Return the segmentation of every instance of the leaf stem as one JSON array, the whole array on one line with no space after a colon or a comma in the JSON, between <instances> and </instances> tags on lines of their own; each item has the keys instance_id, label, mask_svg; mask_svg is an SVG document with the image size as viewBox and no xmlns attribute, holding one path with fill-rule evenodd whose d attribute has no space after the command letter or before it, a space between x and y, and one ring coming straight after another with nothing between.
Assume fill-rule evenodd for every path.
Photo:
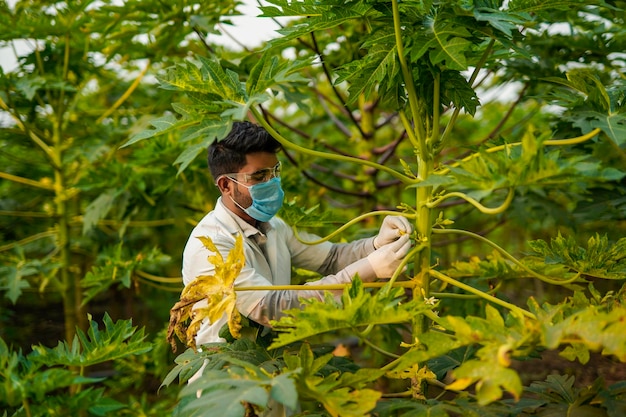
<instances>
[{"instance_id":1,"label":"leaf stem","mask_svg":"<svg viewBox=\"0 0 626 417\"><path fill-rule=\"evenodd\" d=\"M21 119L18 114L12 112L8 105L4 101L0 96L0 108L8 112L11 116L19 128L36 144L40 147L48 158L55 168L60 166L62 164L51 148L45 142L45 141L38 136L32 131L29 128Z\"/></svg>"},{"instance_id":2,"label":"leaf stem","mask_svg":"<svg viewBox=\"0 0 626 417\"><path fill-rule=\"evenodd\" d=\"M180 284L182 280L181 277L164 277L153 275L138 269L135 269L134 272L139 276L147 280L162 283Z\"/></svg>"},{"instance_id":3,"label":"leaf stem","mask_svg":"<svg viewBox=\"0 0 626 417\"><path fill-rule=\"evenodd\" d=\"M440 73L437 73L434 78L433 95L433 115L432 130L430 138L428 139L428 143L431 149L434 148L433 144L437 142L438 138L437 136L440 135L440 131L439 127L440 121L440 101L441 79Z\"/></svg>"},{"instance_id":4,"label":"leaf stem","mask_svg":"<svg viewBox=\"0 0 626 417\"><path fill-rule=\"evenodd\" d=\"M319 291L328 290L342 290L352 285L352 283L348 283L344 284L334 284L312 285L292 285L246 286L241 287L235 286L234 291L269 291L288 290L292 291L315 290ZM395 288L415 288L415 283L411 281L401 281L390 285ZM389 285L389 282L371 282L369 283L363 283L363 288L382 288L387 285Z\"/></svg>"},{"instance_id":5,"label":"leaf stem","mask_svg":"<svg viewBox=\"0 0 626 417\"><path fill-rule=\"evenodd\" d=\"M544 275L537 273L523 264L516 258L494 242L477 234L465 230L455 229L433 229L433 233L440 234L460 234L472 237L487 244L495 249L512 262L536 278L547 283L555 285L563 285L571 283L575 281L580 277L581 273L579 272L571 278L563 280L556 280Z\"/></svg>"},{"instance_id":6,"label":"leaf stem","mask_svg":"<svg viewBox=\"0 0 626 417\"><path fill-rule=\"evenodd\" d=\"M562 146L582 143L592 138L602 131L600 128L596 128L588 133L577 137L566 139L547 140L542 143L545 145ZM450 167L458 167L463 163L480 156L480 152L478 152L470 155L457 162L446 167L437 172L438 175L444 175L450 172ZM513 143L496 146L483 150L487 153L494 153L505 149L509 147L520 146L522 142Z\"/></svg>"},{"instance_id":7,"label":"leaf stem","mask_svg":"<svg viewBox=\"0 0 626 417\"><path fill-rule=\"evenodd\" d=\"M389 281L390 285L389 289L392 288L396 281L396 280L407 264L413 259L416 254L428 246L424 244L420 244L411 249L394 272Z\"/></svg>"},{"instance_id":8,"label":"leaf stem","mask_svg":"<svg viewBox=\"0 0 626 417\"><path fill-rule=\"evenodd\" d=\"M0 178L2 178L18 183L42 189L54 191L55 189L54 184L46 184L40 181L37 181L22 177L3 172L0 172Z\"/></svg>"},{"instance_id":9,"label":"leaf stem","mask_svg":"<svg viewBox=\"0 0 626 417\"><path fill-rule=\"evenodd\" d=\"M1 252L29 243L33 242L40 239L55 236L57 232L56 230L50 230L32 235L19 241L17 241L1 246L0 247L0 252Z\"/></svg>"},{"instance_id":10,"label":"leaf stem","mask_svg":"<svg viewBox=\"0 0 626 417\"><path fill-rule=\"evenodd\" d=\"M456 197L461 198L471 204L475 207L481 212L485 214L498 214L504 212L510 205L513 199L514 195L514 190L511 186L505 200L499 207L491 208L486 207L480 203L476 200L468 196L467 194L459 192L451 192L440 197L439 197L425 205L430 208L435 207L444 200L449 198Z\"/></svg>"},{"instance_id":11,"label":"leaf stem","mask_svg":"<svg viewBox=\"0 0 626 417\"><path fill-rule=\"evenodd\" d=\"M386 356L396 359L400 358L400 356L396 354L387 351L376 345L375 344L368 340L367 335L365 332L361 332L357 329L356 328L352 328L352 329L362 342L377 352L378 352Z\"/></svg>"},{"instance_id":12,"label":"leaf stem","mask_svg":"<svg viewBox=\"0 0 626 417\"><path fill-rule=\"evenodd\" d=\"M425 136L426 135L419 123L419 106L412 74L409 68L404 55L404 49L402 39L402 34L399 9L398 0L392 0L392 7L395 38L399 61L403 76L406 91L409 99L409 103L417 137L419 144L419 150L420 154L426 157L427 151Z\"/></svg>"},{"instance_id":13,"label":"leaf stem","mask_svg":"<svg viewBox=\"0 0 626 417\"><path fill-rule=\"evenodd\" d=\"M401 215L410 219L416 218L414 214L403 213L389 210L379 210L381 211L376 211L365 213L351 220L328 235L317 240L313 241L305 241L298 235L296 226L293 226L294 234L297 239L301 242L305 244L311 245L315 245L329 240L338 235L344 231L351 226L369 217L381 215L392 215L394 216Z\"/></svg>"},{"instance_id":14,"label":"leaf stem","mask_svg":"<svg viewBox=\"0 0 626 417\"><path fill-rule=\"evenodd\" d=\"M118 107L122 105L135 90L139 85L141 81L144 77L151 65L151 61L149 59L145 67L138 76L120 98L109 108L96 120L95 124L100 124L103 120L111 115Z\"/></svg>"},{"instance_id":15,"label":"leaf stem","mask_svg":"<svg viewBox=\"0 0 626 417\"><path fill-rule=\"evenodd\" d=\"M308 149L291 142L281 135L266 121L261 112L255 108L251 107L250 110L258 122L279 142L286 148L299 152L303 154L322 158L358 164L368 166L387 173L398 179L403 183L408 184L413 184L419 181L404 175L396 170L380 164L367 160L349 156L335 154Z\"/></svg>"},{"instance_id":16,"label":"leaf stem","mask_svg":"<svg viewBox=\"0 0 626 417\"><path fill-rule=\"evenodd\" d=\"M411 143L413 147L419 149L421 145L416 137L410 122L408 119L404 110L400 110L399 113L400 118L403 125Z\"/></svg>"},{"instance_id":17,"label":"leaf stem","mask_svg":"<svg viewBox=\"0 0 626 417\"><path fill-rule=\"evenodd\" d=\"M464 290L496 304L504 307L510 310L521 314L532 319L537 319L534 314L515 305L499 299L473 287L456 280L436 270L432 269L430 272L431 275L441 280Z\"/></svg>"}]
</instances>

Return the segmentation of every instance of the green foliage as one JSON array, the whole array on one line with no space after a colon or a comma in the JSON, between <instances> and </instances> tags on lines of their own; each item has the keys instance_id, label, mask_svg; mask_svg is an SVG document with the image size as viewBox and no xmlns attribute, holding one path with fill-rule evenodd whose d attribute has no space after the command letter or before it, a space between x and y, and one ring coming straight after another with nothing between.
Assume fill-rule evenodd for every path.
<instances>
[{"instance_id":1,"label":"green foliage","mask_svg":"<svg viewBox=\"0 0 626 417\"><path fill-rule=\"evenodd\" d=\"M47 366L60 365L82 367L89 366L118 358L127 355L135 355L147 352L152 347L144 339L143 330L137 332L132 326L130 321L119 321L115 324L107 314L103 317L104 331L100 331L96 322L90 320L90 326L87 334L77 329L77 334L71 344L67 342L60 342L56 348L51 349L40 346L33 347L33 358Z\"/></svg>"},{"instance_id":2,"label":"green foliage","mask_svg":"<svg viewBox=\"0 0 626 417\"><path fill-rule=\"evenodd\" d=\"M128 255L121 243L112 248L104 251L98 256L97 263L85 276L83 280L84 295L83 302L83 306L93 298L102 293L107 289L117 284L121 288L130 288L132 284L132 272L139 268L166 263L169 257L163 255L157 248L153 248L146 252L136 254L134 259L126 259Z\"/></svg>"},{"instance_id":3,"label":"green foliage","mask_svg":"<svg viewBox=\"0 0 626 417\"><path fill-rule=\"evenodd\" d=\"M27 355L9 348L3 339L0 339L0 403L10 415L47 416L76 415L85 409L92 415L101 416L110 415L125 409L127 405L107 395L104 387L98 385L107 378L85 376L85 369L90 366L114 362L150 351L152 347L151 343L145 341L143 329L138 331L129 320L121 320L114 323L107 314L103 319L104 329L100 330L96 322L90 320L90 328L87 334L79 330L72 344L62 342L55 348L48 348L41 345L33 347L33 351Z\"/></svg>"},{"instance_id":4,"label":"green foliage","mask_svg":"<svg viewBox=\"0 0 626 417\"><path fill-rule=\"evenodd\" d=\"M190 402L180 411L185 415L204 416L211 415L217 408L226 417L243 417L246 413L246 408L252 405L262 408L266 407L270 398L295 410L297 396L294 384L288 374L283 374L275 378L265 375L261 370L246 363L245 368L231 367L228 372L214 371L208 371L196 382L183 389L180 395L195 397L199 389L204 393L200 398Z\"/></svg>"},{"instance_id":5,"label":"green foliage","mask_svg":"<svg viewBox=\"0 0 626 417\"><path fill-rule=\"evenodd\" d=\"M414 221L417 249L407 261L407 270L380 288L368 288L356 279L339 301L329 295L323 302L309 300L276 323L272 340L245 326L241 339L182 353L162 384L186 383L206 361L205 375L182 390L176 415L245 415L276 405L302 409L301 415L348 416L397 416L622 415L624 385L577 387L571 379L557 375L523 388L522 376L510 363L552 348L568 359L586 363L594 351L624 362L625 342L619 331L623 318L625 171L624 1L514 1L270 0L260 7L264 17L293 17L267 45L237 53L211 44L208 38L235 13L236 2L169 0L115 2L0 3L0 46L12 46L22 39L31 39L36 48L19 53L16 70L0 70L0 191L0 289L14 306L32 289L61 295L69 332L55 349L38 345L27 356L13 352L2 342L2 398L16 415L53 415L73 409L96 415L130 413L165 415L172 408L145 393L122 395L125 387L142 388L127 378L103 380L78 375L74 369L112 360L121 372L150 373L149 343L127 323L104 318L104 332L93 323L73 333L85 310L122 294L128 305L168 305L159 298L145 300L146 286L180 282L141 271L178 276L179 267L163 263L162 253L179 253L190 225L209 209L216 194L198 157L210 142L225 136L234 120L252 119L264 125L284 146L286 191L302 194L282 212L292 225L326 230L372 210L399 210ZM351 334L359 344L348 349L355 360L333 357L331 347L312 343ZM338 240L354 238L377 228L372 216L343 231ZM234 290L230 288L226 305L234 318ZM15 316L3 307L0 319L8 324ZM429 391L446 388L448 401ZM518 257L527 250L524 242L530 240L531 256ZM454 233L461 239L443 240Z\"/></svg>"},{"instance_id":6,"label":"green foliage","mask_svg":"<svg viewBox=\"0 0 626 417\"><path fill-rule=\"evenodd\" d=\"M623 280L622 239L614 244L596 234L583 251L574 237L554 239L550 245L536 239L530 244L534 254L521 259L481 234L446 228L471 212L456 201L470 204L482 214L497 215L498 225L515 219L523 224L543 217L575 227L578 209L599 189L616 190L615 208L623 190L623 83L617 75L621 64L601 51L602 30L607 29L618 39L613 6L604 3L513 1L505 5L497 1L478 2L314 1L291 2L274 0L261 8L266 17L291 16L298 18L280 31L281 35L259 51L260 58L252 64L198 57L194 66L173 68L161 85L183 92L204 112L201 116L183 107L165 128L139 134L135 139L166 133L175 122L189 136L208 118L228 123L251 115L284 145L287 155L309 179L336 193L373 199L372 208L402 207L406 216L417 214L415 239L421 244L408 261L407 286L393 281L379 290L368 290L356 279L339 301L328 293L324 300L303 300L303 309L292 310L271 325L278 334L269 347L280 352L295 343L315 341L334 334L354 334L364 346L387 358L381 374L365 368L351 374L316 375L330 356L316 357L306 350L283 355L301 401L320 401L329 415L362 415L376 410L383 415L506 415L512 409L550 413L548 405L524 398L523 382L510 360L526 358L543 349L561 350L562 356L585 363L592 350L621 359L626 348L614 328L622 319L621 292L602 294L590 285L588 299L581 284L591 279ZM363 403L365 408L352 410L353 398L361 398L361 386L342 391L344 378L372 383L384 377L411 380L407 394L422 402L389 399ZM437 265L431 240L432 236L457 233L484 242L494 250L482 257L473 246L470 260L444 258L442 268ZM493 77L495 86L505 80L524 81L516 102L506 109L488 105L479 110L479 71ZM565 296L562 302L542 304L531 298L525 311L523 299L507 296L505 284L520 287L531 277L553 286ZM296 227L326 224L314 215L320 197L310 192L315 198L309 207L290 202L284 216ZM426 397L424 387L449 373L453 380L444 389L461 392L453 404ZM234 373L242 399L258 406L268 402L268 391ZM503 114L492 126L469 125L481 135L465 139L461 111L486 118L492 108ZM391 326L403 326L404 341L389 348L376 345L375 334ZM448 299L440 303L431 293L431 284L440 287L437 297L476 304L473 314L462 316L447 313ZM611 71L600 70L593 59L578 57L572 39L582 40ZM554 36L552 56L544 51L557 24L568 25L569 36ZM284 47L298 51L293 60L279 53ZM297 106L291 106L289 91L298 91ZM324 112L302 101L314 103L322 97ZM468 226L486 222L472 213ZM312 59L320 59L317 68L301 66ZM545 106L560 105L562 117ZM303 161L306 156L333 163ZM520 405L507 404L503 397L509 396ZM594 16L596 25L589 25L585 16ZM326 109L334 106L344 109L336 114ZM434 221L433 211L447 211ZM623 223L623 213L609 218ZM621 39L609 48L617 53ZM497 236L507 238L510 234L500 230ZM505 246L523 251L510 241ZM540 211L551 206L549 217ZM585 61L584 69L572 64ZM521 230L521 240L531 234ZM606 148L617 152L610 158ZM295 77L286 77L276 67ZM413 289L407 299L405 288Z\"/></svg>"},{"instance_id":7,"label":"green foliage","mask_svg":"<svg viewBox=\"0 0 626 417\"><path fill-rule=\"evenodd\" d=\"M303 300L305 308L286 311L289 315L272 324L273 329L280 332L270 348L279 347L324 333L348 329L359 332L361 328L365 328L364 332L376 325L409 322L421 312L433 308L418 300L403 303L400 296L405 292L400 288L386 291L382 290L372 294L364 289L360 280L354 279L350 288L345 291L339 303L329 292L323 301L313 299Z\"/></svg>"},{"instance_id":8,"label":"green foliage","mask_svg":"<svg viewBox=\"0 0 626 417\"><path fill-rule=\"evenodd\" d=\"M297 391L303 400L312 399L320 402L331 416L342 417L353 417L367 415L374 407L381 394L380 392L370 389L364 388L366 384L374 381L383 375L384 371L373 369L360 369L354 373L346 373L335 372L321 376L317 373L331 360L333 355L329 354L316 358L307 344L303 344L298 355L284 356L287 368L293 371L297 380Z\"/></svg>"},{"instance_id":9,"label":"green foliage","mask_svg":"<svg viewBox=\"0 0 626 417\"><path fill-rule=\"evenodd\" d=\"M563 344L569 344L563 352L563 356L572 360L576 359L583 363L588 362L590 350L599 351L607 355L614 355L621 361L625 360L624 352L626 341L620 332L621 324L625 318L626 310L619 306L608 308L604 305L590 305L589 301L580 293L576 293L571 303L565 303L557 305L544 304L540 307L534 300L528 301L542 326L542 344L548 348L554 349Z\"/></svg>"},{"instance_id":10,"label":"green foliage","mask_svg":"<svg viewBox=\"0 0 626 417\"><path fill-rule=\"evenodd\" d=\"M545 403L544 410L545 415L560 415L564 413L573 415L590 416L604 416L615 417L622 414L626 409L626 403L622 394L614 395L610 400L605 402L608 392L620 392L623 388L623 383L616 384L610 391L602 391L602 380L596 380L594 384L583 389L574 387L574 378L570 377L549 375L545 382L535 382L528 388L528 392L535 394L538 401ZM593 403L598 403L602 404L602 408L594 407Z\"/></svg>"},{"instance_id":11,"label":"green foliage","mask_svg":"<svg viewBox=\"0 0 626 417\"><path fill-rule=\"evenodd\" d=\"M544 262L549 265L559 264L590 277L609 279L626 279L626 238L622 238L612 244L606 236L595 235L588 240L586 249L579 246L573 236L564 237L559 233L557 237L553 238L549 244L542 240L530 242L530 246L536 253L544 258Z\"/></svg>"}]
</instances>

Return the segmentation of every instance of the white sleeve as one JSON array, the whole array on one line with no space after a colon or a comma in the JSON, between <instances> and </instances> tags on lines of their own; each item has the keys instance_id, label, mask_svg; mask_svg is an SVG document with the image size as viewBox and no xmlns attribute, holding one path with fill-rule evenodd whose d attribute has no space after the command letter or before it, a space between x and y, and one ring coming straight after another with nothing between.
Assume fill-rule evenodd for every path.
<instances>
[{"instance_id":1,"label":"white sleeve","mask_svg":"<svg viewBox=\"0 0 626 417\"><path fill-rule=\"evenodd\" d=\"M324 296L324 291L316 290L279 290L275 291L264 291L265 294L246 316L256 322L265 326L270 326L270 320L276 320L283 316L285 310L301 307L300 298L317 298L322 301ZM357 273L364 282L371 282L377 278L372 267L368 260L365 258L355 262L333 275L326 276L316 281L310 282L304 285L349 284ZM332 292L337 298L342 294L343 290L333 290Z\"/></svg>"}]
</instances>

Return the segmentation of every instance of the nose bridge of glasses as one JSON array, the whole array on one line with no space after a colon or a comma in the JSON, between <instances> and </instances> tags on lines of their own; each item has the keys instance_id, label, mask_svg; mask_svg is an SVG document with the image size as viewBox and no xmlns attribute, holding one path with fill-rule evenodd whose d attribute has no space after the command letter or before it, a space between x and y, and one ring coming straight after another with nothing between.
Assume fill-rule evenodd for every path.
<instances>
[{"instance_id":1,"label":"nose bridge of glasses","mask_svg":"<svg viewBox=\"0 0 626 417\"><path fill-rule=\"evenodd\" d=\"M280 162L273 167L269 168L264 168L253 173L249 174L245 174L245 178L246 182L264 182L268 181L273 178L280 176Z\"/></svg>"}]
</instances>

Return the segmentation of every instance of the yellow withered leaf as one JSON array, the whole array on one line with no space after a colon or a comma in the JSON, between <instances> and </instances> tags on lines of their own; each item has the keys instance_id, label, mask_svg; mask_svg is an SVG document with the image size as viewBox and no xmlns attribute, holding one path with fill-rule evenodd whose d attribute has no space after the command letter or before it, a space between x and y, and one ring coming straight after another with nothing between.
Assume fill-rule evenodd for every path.
<instances>
[{"instance_id":1,"label":"yellow withered leaf","mask_svg":"<svg viewBox=\"0 0 626 417\"><path fill-rule=\"evenodd\" d=\"M168 329L167 339L175 353L176 349L174 334L186 345L195 349L195 337L205 317L214 323L225 315L228 317L228 324L231 335L236 338L240 337L241 317L236 307L236 294L234 288L234 283L244 264L243 241L240 234L235 240L235 244L229 253L225 261L210 237L197 237L211 253L207 259L215 268L215 274L199 276L182 290L180 300L170 309L170 321ZM206 305L195 305L206 299ZM188 326L184 326L188 320L192 320Z\"/></svg>"}]
</instances>

